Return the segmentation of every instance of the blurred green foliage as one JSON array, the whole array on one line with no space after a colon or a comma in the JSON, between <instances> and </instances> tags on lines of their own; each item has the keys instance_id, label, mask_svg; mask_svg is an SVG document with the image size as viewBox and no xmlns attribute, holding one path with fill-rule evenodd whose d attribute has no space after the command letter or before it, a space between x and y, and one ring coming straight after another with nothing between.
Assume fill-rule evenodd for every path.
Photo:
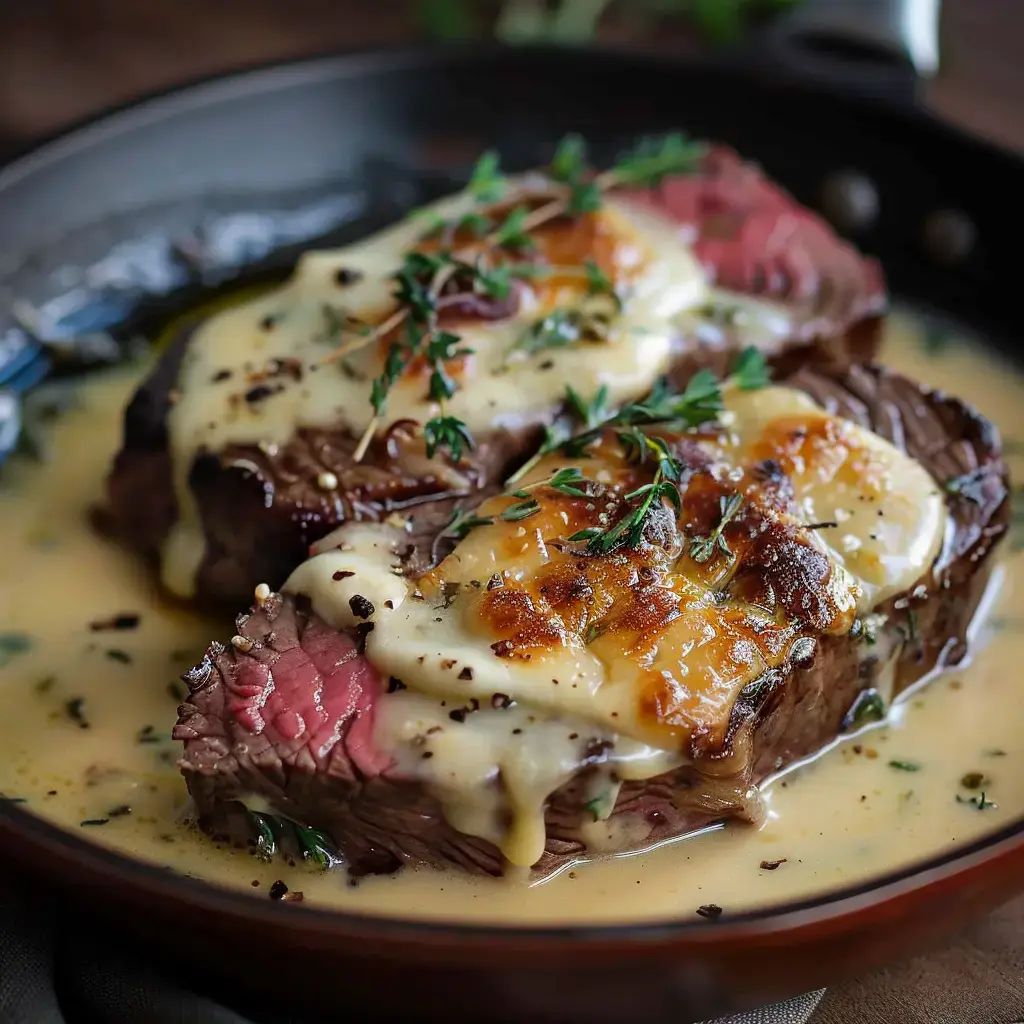
<instances>
[{"instance_id":1,"label":"blurred green foliage","mask_svg":"<svg viewBox=\"0 0 1024 1024\"><path fill-rule=\"evenodd\" d=\"M419 0L418 5L423 26L434 37L448 40L473 38L481 35L491 26L496 37L510 43L535 42L586 43L595 37L604 16L613 15L640 33L668 19L690 23L704 38L716 43L728 43L741 37L747 25L753 21L796 5L804 0Z\"/></svg>"}]
</instances>

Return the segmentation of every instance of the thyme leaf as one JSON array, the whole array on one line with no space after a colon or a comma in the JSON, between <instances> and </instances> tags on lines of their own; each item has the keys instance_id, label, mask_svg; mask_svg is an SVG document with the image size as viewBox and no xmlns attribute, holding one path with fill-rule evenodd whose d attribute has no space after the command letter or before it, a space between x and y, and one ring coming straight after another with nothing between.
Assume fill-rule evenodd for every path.
<instances>
[{"instance_id":1,"label":"thyme leaf","mask_svg":"<svg viewBox=\"0 0 1024 1024\"><path fill-rule=\"evenodd\" d=\"M583 262L586 275L588 294L592 296L606 295L612 297L619 309L622 303L611 280L593 259L588 258Z\"/></svg>"},{"instance_id":2,"label":"thyme leaf","mask_svg":"<svg viewBox=\"0 0 1024 1024\"><path fill-rule=\"evenodd\" d=\"M626 502L637 502L615 524L588 537L588 554L605 555L624 545L631 548L639 546L651 509L668 501L678 510L682 504L677 485L683 468L671 454L665 442L659 438L654 438L634 427L618 432L618 438L629 458L642 464L652 454L658 463L652 481L625 495Z\"/></svg>"},{"instance_id":3,"label":"thyme leaf","mask_svg":"<svg viewBox=\"0 0 1024 1024\"><path fill-rule=\"evenodd\" d=\"M584 803L584 807L589 811L595 822L605 820L611 815L614 809L616 792L613 788Z\"/></svg>"},{"instance_id":4,"label":"thyme leaf","mask_svg":"<svg viewBox=\"0 0 1024 1024\"><path fill-rule=\"evenodd\" d=\"M299 842L300 850L304 860L311 861L321 870L326 870L340 859L335 851L333 845L322 832L295 822L290 822Z\"/></svg>"},{"instance_id":5,"label":"thyme leaf","mask_svg":"<svg viewBox=\"0 0 1024 1024\"><path fill-rule=\"evenodd\" d=\"M720 519L717 525L709 535L692 539L690 547L690 558L699 563L705 563L710 559L717 549L727 555L733 554L724 536L725 528L739 510L743 501L743 496L737 492L728 497L724 495L720 497Z\"/></svg>"},{"instance_id":6,"label":"thyme leaf","mask_svg":"<svg viewBox=\"0 0 1024 1024\"><path fill-rule=\"evenodd\" d=\"M593 482L585 479L580 469L576 467L566 467L556 472L552 478L545 482L546 486L572 497L586 498L590 496L590 492L585 487L593 486Z\"/></svg>"},{"instance_id":7,"label":"thyme leaf","mask_svg":"<svg viewBox=\"0 0 1024 1024\"><path fill-rule=\"evenodd\" d=\"M984 791L974 796L964 797L958 793L955 800L959 803L971 805L978 811L984 811L990 809L995 809L999 806L997 803L988 799Z\"/></svg>"},{"instance_id":8,"label":"thyme leaf","mask_svg":"<svg viewBox=\"0 0 1024 1024\"><path fill-rule=\"evenodd\" d=\"M588 171L587 162L587 147L583 138L577 134L569 134L560 141L548 170L551 177L556 181L568 184L578 180Z\"/></svg>"},{"instance_id":9,"label":"thyme leaf","mask_svg":"<svg viewBox=\"0 0 1024 1024\"><path fill-rule=\"evenodd\" d=\"M500 513L500 518L506 521L513 522L517 522L525 519L539 512L540 508L539 502L534 498L530 498L526 500L510 506Z\"/></svg>"},{"instance_id":10,"label":"thyme leaf","mask_svg":"<svg viewBox=\"0 0 1024 1024\"><path fill-rule=\"evenodd\" d=\"M481 155L474 166L468 186L468 190L477 203L486 204L498 201L508 192L508 181L501 172L500 159L496 151L488 150Z\"/></svg>"},{"instance_id":11,"label":"thyme leaf","mask_svg":"<svg viewBox=\"0 0 1024 1024\"><path fill-rule=\"evenodd\" d=\"M843 722L843 728L858 727L873 721L881 721L886 716L886 708L884 700L877 690L869 689L860 692Z\"/></svg>"},{"instance_id":12,"label":"thyme leaf","mask_svg":"<svg viewBox=\"0 0 1024 1024\"><path fill-rule=\"evenodd\" d=\"M617 184L633 187L652 187L658 185L667 176L679 174L690 174L697 171L707 151L706 145L690 140L682 133L673 133L660 138L649 137L644 139L632 150L622 155L609 173Z\"/></svg>"},{"instance_id":13,"label":"thyme leaf","mask_svg":"<svg viewBox=\"0 0 1024 1024\"><path fill-rule=\"evenodd\" d=\"M511 210L502 224L493 232L492 239L495 246L499 248L505 247L519 249L528 249L534 247L534 242L527 229L528 209L524 206L516 206Z\"/></svg>"},{"instance_id":14,"label":"thyme leaf","mask_svg":"<svg viewBox=\"0 0 1024 1024\"><path fill-rule=\"evenodd\" d=\"M741 390L756 390L767 386L770 382L770 375L766 361L762 352L755 347L749 346L740 353L732 370L731 378Z\"/></svg>"},{"instance_id":15,"label":"thyme leaf","mask_svg":"<svg viewBox=\"0 0 1024 1024\"><path fill-rule=\"evenodd\" d=\"M473 529L482 526L492 525L494 521L492 517L480 516L471 511L465 510L456 510L444 531L445 534L462 540Z\"/></svg>"},{"instance_id":16,"label":"thyme leaf","mask_svg":"<svg viewBox=\"0 0 1024 1024\"><path fill-rule=\"evenodd\" d=\"M324 871L341 860L333 843L319 830L306 826L287 818L249 810L248 814L255 834L254 840L257 854L261 859L270 860L284 844L286 836L290 836L304 861L311 862Z\"/></svg>"},{"instance_id":17,"label":"thyme leaf","mask_svg":"<svg viewBox=\"0 0 1024 1024\"><path fill-rule=\"evenodd\" d=\"M463 421L455 417L439 416L427 421L424 427L427 457L432 459L438 450L448 449L453 461L460 461L465 450L472 450L475 445L466 425Z\"/></svg>"},{"instance_id":18,"label":"thyme leaf","mask_svg":"<svg viewBox=\"0 0 1024 1024\"><path fill-rule=\"evenodd\" d=\"M24 633L6 632L8 633L0 633L0 666L5 665L13 658L29 651L33 645L32 637Z\"/></svg>"},{"instance_id":19,"label":"thyme leaf","mask_svg":"<svg viewBox=\"0 0 1024 1024\"><path fill-rule=\"evenodd\" d=\"M578 419L589 429L596 427L607 419L609 414L607 409L608 389L606 385L602 385L590 400L586 401L570 386L566 386L566 402L573 415Z\"/></svg>"}]
</instances>

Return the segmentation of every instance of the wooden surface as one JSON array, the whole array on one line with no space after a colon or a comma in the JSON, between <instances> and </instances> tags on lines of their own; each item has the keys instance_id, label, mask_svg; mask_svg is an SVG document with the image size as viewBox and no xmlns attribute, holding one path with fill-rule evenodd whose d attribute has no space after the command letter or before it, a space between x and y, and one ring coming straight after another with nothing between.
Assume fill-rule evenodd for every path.
<instances>
[{"instance_id":1,"label":"wooden surface","mask_svg":"<svg viewBox=\"0 0 1024 1024\"><path fill-rule=\"evenodd\" d=\"M221 70L327 50L413 40L419 31L410 0L127 0L11 0L0 4L0 135L22 140L53 132L65 124L143 93ZM977 132L1024 150L1024 0L943 0L943 70L929 88L929 101L933 108Z\"/></svg>"}]
</instances>

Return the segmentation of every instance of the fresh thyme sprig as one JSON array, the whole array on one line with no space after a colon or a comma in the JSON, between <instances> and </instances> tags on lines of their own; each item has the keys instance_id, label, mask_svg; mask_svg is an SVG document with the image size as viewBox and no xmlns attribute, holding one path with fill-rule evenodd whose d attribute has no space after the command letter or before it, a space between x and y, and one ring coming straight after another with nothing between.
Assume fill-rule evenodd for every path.
<instances>
[{"instance_id":1,"label":"fresh thyme sprig","mask_svg":"<svg viewBox=\"0 0 1024 1024\"><path fill-rule=\"evenodd\" d=\"M658 462L653 482L626 495L626 501L638 501L610 528L590 527L571 536L570 541L587 541L589 554L606 554L623 545L634 547L640 542L651 509L668 501L679 510L681 502L678 486L684 469L670 454L665 442L643 430L645 426L661 425L673 430L692 428L717 418L723 408L722 385L709 370L703 370L694 375L682 393L674 392L662 381L645 400L624 406L619 412L601 418L607 396L599 393L593 406L583 402L575 392L570 392L567 402L575 414L588 423L588 428L558 445L568 455L585 455L587 449L611 427L620 427L617 437L628 458L641 464L653 453ZM722 497L720 523L708 538L695 538L691 545L691 556L698 562L707 561L717 548L731 555L723 534L724 527L737 514L743 498L737 494L729 498ZM769 376L763 355L750 347L740 354L727 381L742 389L758 388L768 384Z\"/></svg>"},{"instance_id":2,"label":"fresh thyme sprig","mask_svg":"<svg viewBox=\"0 0 1024 1024\"><path fill-rule=\"evenodd\" d=\"M652 455L657 463L652 481L625 495L625 501L637 503L613 525L606 529L594 527L581 530L568 538L569 542L587 541L587 552L593 555L606 555L621 546L634 547L639 545L651 508L667 501L680 511L682 502L678 487L684 468L672 455L665 441L648 435L634 425L616 435L631 460L642 464Z\"/></svg>"},{"instance_id":3,"label":"fresh thyme sprig","mask_svg":"<svg viewBox=\"0 0 1024 1024\"><path fill-rule=\"evenodd\" d=\"M571 457L581 455L611 427L631 427L659 424L678 429L690 428L715 419L723 408L721 387L713 372L705 369L695 374L681 393L673 391L664 381L659 381L646 398L638 402L629 403L616 412L563 442L560 448Z\"/></svg>"},{"instance_id":4,"label":"fresh thyme sprig","mask_svg":"<svg viewBox=\"0 0 1024 1024\"><path fill-rule=\"evenodd\" d=\"M719 522L707 536L693 538L690 545L690 558L699 563L705 563L710 559L717 549L729 556L732 552L724 536L725 528L738 512L743 502L743 496L737 492L729 496L722 495L719 500L720 514Z\"/></svg>"},{"instance_id":5,"label":"fresh thyme sprig","mask_svg":"<svg viewBox=\"0 0 1024 1024\"><path fill-rule=\"evenodd\" d=\"M303 859L314 864L321 870L326 870L340 861L337 851L333 844L322 832L300 824L288 818L278 817L260 812L248 811L255 833L256 854L263 859L269 860L275 855L284 836L289 832Z\"/></svg>"},{"instance_id":6,"label":"fresh thyme sprig","mask_svg":"<svg viewBox=\"0 0 1024 1024\"><path fill-rule=\"evenodd\" d=\"M474 443L466 425L446 414L445 403L457 387L444 368L448 353L460 354L457 335L435 346L441 294L453 279L468 277L471 289L499 298L508 297L514 277L532 275L534 268L521 265L518 272L506 263L494 265L487 261L502 250L527 251L534 246L529 232L561 216L579 216L600 209L604 193L613 188L652 186L670 174L692 172L698 167L706 149L678 134L659 140L646 140L609 170L598 174L588 163L585 142L578 136L567 136L559 146L547 171L555 195L531 211L524 205L515 205L500 223L479 210L459 218L454 230L466 229L475 237L472 243L452 251L410 253L395 276L397 308L382 323L337 346L321 363L331 362L393 332L409 321L404 337L390 343L383 372L370 389L374 414L354 452L355 461L361 461L380 423L388 394L413 359L424 350L432 371L430 397L440 405L440 415L424 426L429 457L446 447L456 461ZM477 204L492 205L505 195L508 187L495 152L486 152L476 164L468 189ZM613 286L595 264L586 265L589 294L609 294L618 302ZM563 340L567 336L565 324L547 325L540 337ZM446 234L449 225L434 225L429 234Z\"/></svg>"},{"instance_id":7,"label":"fresh thyme sprig","mask_svg":"<svg viewBox=\"0 0 1024 1024\"><path fill-rule=\"evenodd\" d=\"M453 514L452 518L443 531L443 535L461 539L465 538L472 530L478 527L494 524L494 518L487 516L480 516L469 510L456 510Z\"/></svg>"}]
</instances>

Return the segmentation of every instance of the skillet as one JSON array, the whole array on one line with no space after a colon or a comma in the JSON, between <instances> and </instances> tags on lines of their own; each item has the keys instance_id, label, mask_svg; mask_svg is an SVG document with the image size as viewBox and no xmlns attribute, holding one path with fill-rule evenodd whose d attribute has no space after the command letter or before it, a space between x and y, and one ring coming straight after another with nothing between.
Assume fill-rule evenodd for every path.
<instances>
[{"instance_id":1,"label":"skillet","mask_svg":"<svg viewBox=\"0 0 1024 1024\"><path fill-rule=\"evenodd\" d=\"M815 77L813 85L789 79L775 65L723 66L609 52L479 48L472 52L402 52L322 58L223 78L110 114L43 146L0 171L0 317L10 382L27 387L50 358L63 369L104 355L86 339L130 337L136 319L156 304L184 302L192 291L232 275L286 264L299 246L353 235L451 187L480 149L497 145L513 167L539 162L564 132L577 130L611 152L638 135L683 127L696 136L724 139L763 165L803 201L816 206L837 172L857 172L857 188L873 191L878 215L855 218L857 243L882 259L895 292L960 318L1012 357L1017 313L1014 228L1002 206L1024 186L1024 166L1018 159L938 123L915 107L913 81L898 74ZM191 970L209 962L253 991L274 992L287 979L290 1009L336 1013L342 997L349 1012L452 1019L542 1020L698 1019L777 1000L894 959L998 905L1024 886L1024 820L949 856L826 898L718 921L631 927L525 929L404 923L269 904L118 857L0 802L0 850L15 862L64 887L155 947L186 953Z\"/></svg>"}]
</instances>

